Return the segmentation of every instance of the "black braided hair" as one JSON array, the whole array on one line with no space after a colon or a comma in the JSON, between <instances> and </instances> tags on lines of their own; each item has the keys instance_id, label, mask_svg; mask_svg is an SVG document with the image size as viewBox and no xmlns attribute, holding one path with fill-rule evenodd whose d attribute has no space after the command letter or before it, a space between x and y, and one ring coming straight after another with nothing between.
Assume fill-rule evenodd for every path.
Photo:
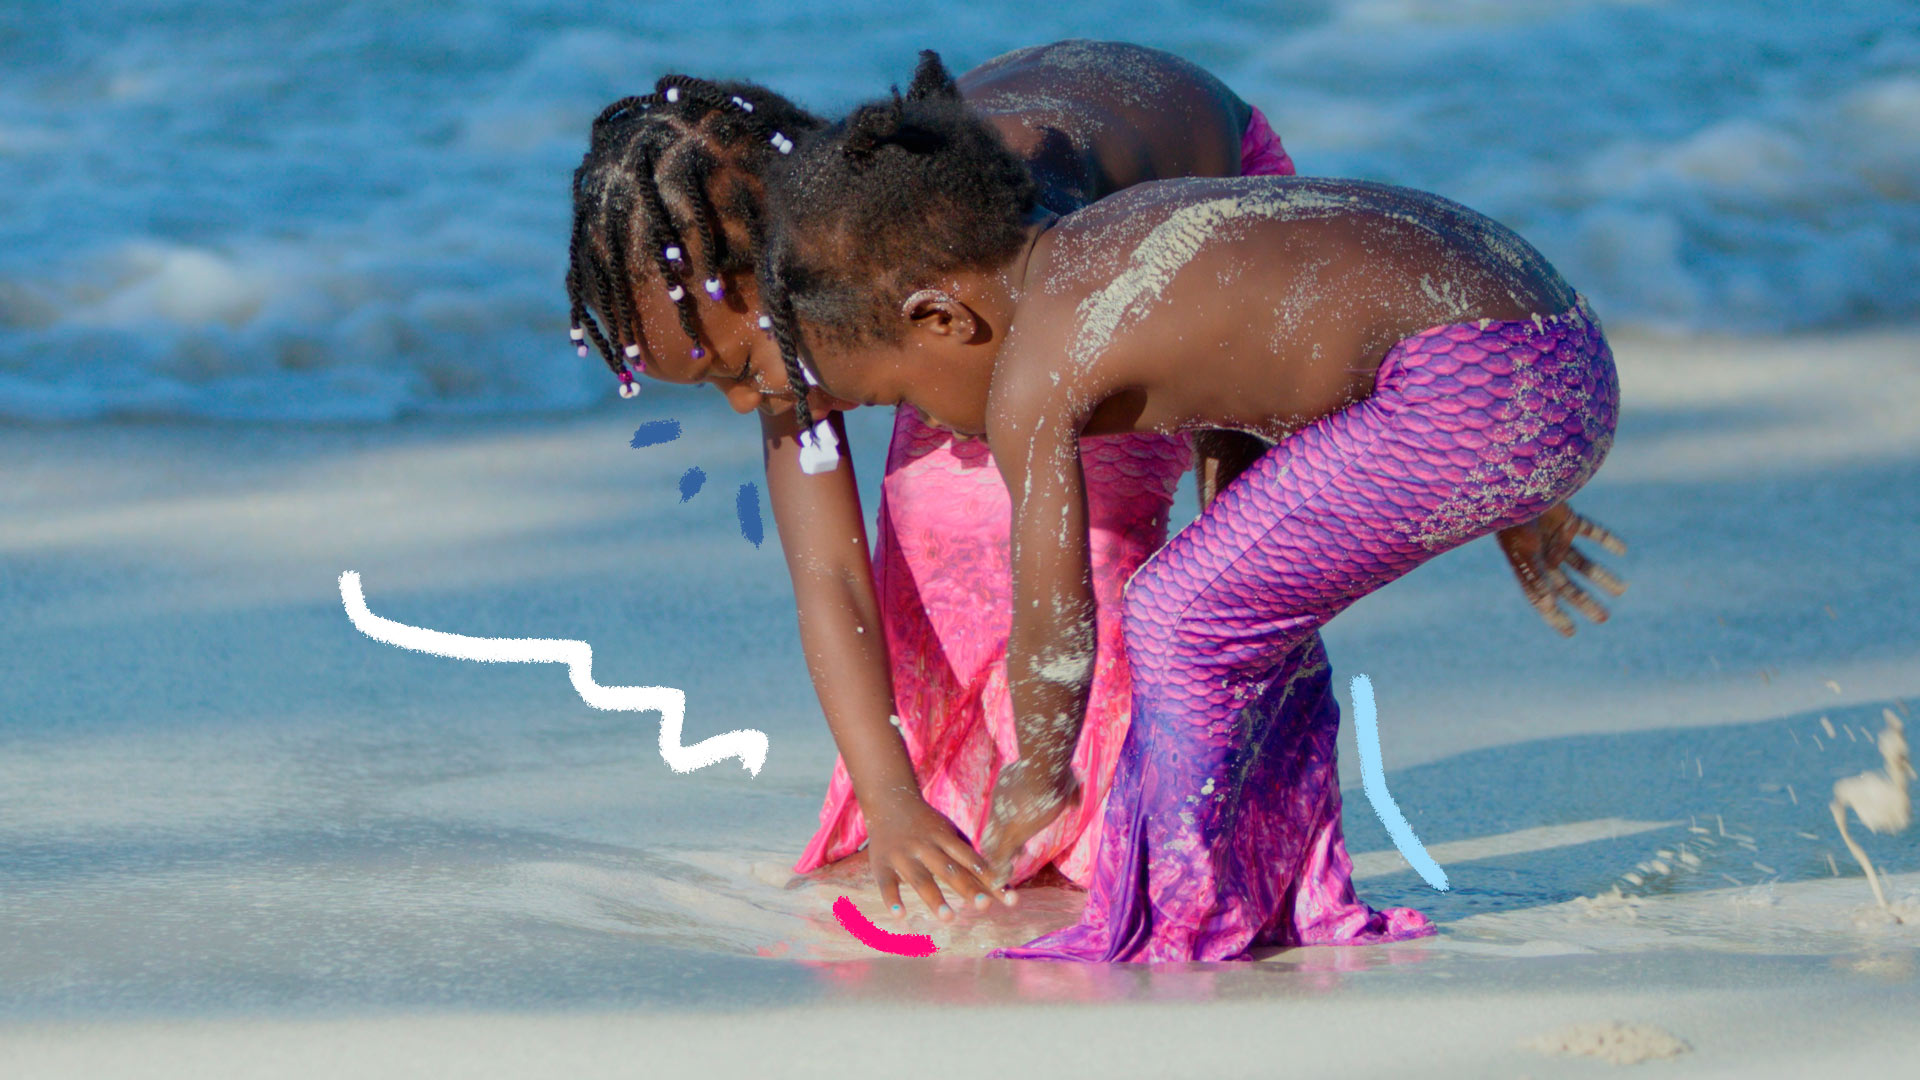
<instances>
[{"instance_id":1,"label":"black braided hair","mask_svg":"<svg viewBox=\"0 0 1920 1080\"><path fill-rule=\"evenodd\" d=\"M765 239L764 176L791 143L824 123L768 88L744 82L715 82L677 74L660 78L650 94L621 98L605 107L592 124L589 148L572 180L574 212L566 280L572 320L617 375L625 375L624 350L641 338L633 292L649 267L666 289L680 291L675 304L681 328L699 354L703 346L691 283L694 259L684 234L697 235L704 278L754 270ZM678 248L679 259L669 259L668 249Z\"/></svg>"},{"instance_id":2,"label":"black braided hair","mask_svg":"<svg viewBox=\"0 0 1920 1080\"><path fill-rule=\"evenodd\" d=\"M950 272L998 267L1020 250L1039 191L1027 168L982 118L962 101L956 83L934 51L923 51L908 92L860 106L844 120L814 135L775 172L768 199L774 224L758 276L761 298L795 389L805 391L800 355L801 325L824 340L848 346L899 340L905 329L898 313L905 298ZM803 428L813 422L803 392L798 407Z\"/></svg>"}]
</instances>

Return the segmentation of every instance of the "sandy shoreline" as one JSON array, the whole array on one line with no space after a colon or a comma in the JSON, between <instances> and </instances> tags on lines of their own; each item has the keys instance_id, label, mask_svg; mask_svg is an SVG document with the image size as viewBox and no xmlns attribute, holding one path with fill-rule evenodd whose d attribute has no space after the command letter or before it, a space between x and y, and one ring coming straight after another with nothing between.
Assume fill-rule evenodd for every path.
<instances>
[{"instance_id":1,"label":"sandy shoreline","mask_svg":"<svg viewBox=\"0 0 1920 1080\"><path fill-rule=\"evenodd\" d=\"M1399 862L1355 786L1345 816L1365 898L1429 910L1446 939L1389 950L1306 950L1229 971L1022 974L968 959L1011 927L934 930L948 952L931 966L861 957L819 916L837 884L786 888L783 866L809 833L832 753L799 661L777 540L750 547L734 522L734 489L759 479L753 441L706 396L659 390L634 407L552 419L412 421L386 427L283 429L156 422L0 429L0 928L0 1056L17 1076L512 1073L892 1074L911 1059L938 1075L1032 1059L1078 1073L1271 1075L1275 1061L1355 1075L1568 1075L1607 1066L1548 1058L1519 1044L1567 1024L1621 1020L1662 1025L1694 1048L1664 1066L1703 1076L1905 1067L1920 1030L1920 931L1865 920L1866 887L1834 837L1825 804L1833 778L1878 765L1868 744L1882 707L1920 705L1920 638L1912 614L1920 562L1920 335L1883 333L1750 341L1621 338L1624 426L1613 456L1576 504L1635 545L1616 565L1633 583L1610 624L1563 643L1536 622L1489 544L1453 553L1354 608L1327 635L1338 678L1365 671L1378 689L1388 777L1400 805L1456 883L1435 895ZM346 625L333 580L360 570L373 611L466 634L584 638L603 683L679 685L689 693L688 738L747 724L768 732L773 753L758 779L727 765L676 777L658 759L652 724L584 709L556 670L469 666L378 647ZM1700 867L1643 879L1619 911L1578 906L1681 843ZM1903 898L1920 891L1920 853L1914 834L1865 840ZM638 452L624 441L642 419L680 418L682 439ZM853 434L869 490L886 418L866 417ZM702 494L682 504L676 480L696 464L710 477ZM1351 730L1342 733L1343 775L1354 782Z\"/></svg>"},{"instance_id":2,"label":"sandy shoreline","mask_svg":"<svg viewBox=\"0 0 1920 1080\"><path fill-rule=\"evenodd\" d=\"M862 963L851 988L809 1006L737 1011L692 1010L461 1013L69 1023L0 1027L12 1076L137 1075L155 1076L418 1075L424 1072L469 1076L563 1075L894 1076L906 1064L931 1075L960 1075L1043 1059L1053 1074L1095 1076L1273 1076L1276 1067L1342 1076L1596 1075L1612 1067L1590 1057L1547 1054L1529 1044L1575 1025L1624 1022L1670 1032L1690 1049L1655 1067L1688 1076L1793 1076L1858 1069L1896 1076L1912 1052L1916 997L1910 951L1904 969L1857 969L1858 963L1671 952L1633 959L1557 958L1473 965L1406 965L1343 973L1295 973L1256 995L1220 1000L1200 970L1158 979L1156 994L1139 994L1144 978L1112 999L1076 997L1071 978L1018 990L968 963L930 977L904 960Z\"/></svg>"}]
</instances>

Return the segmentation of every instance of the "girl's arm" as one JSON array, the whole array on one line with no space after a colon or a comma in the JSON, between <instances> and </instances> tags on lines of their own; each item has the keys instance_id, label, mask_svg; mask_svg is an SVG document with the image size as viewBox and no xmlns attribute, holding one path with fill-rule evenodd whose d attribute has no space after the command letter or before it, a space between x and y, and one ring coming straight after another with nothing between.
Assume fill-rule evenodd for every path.
<instances>
[{"instance_id":1,"label":"girl's arm","mask_svg":"<svg viewBox=\"0 0 1920 1080\"><path fill-rule=\"evenodd\" d=\"M1218 493L1272 448L1263 439L1242 432L1220 429L1209 429L1195 433L1192 439L1196 474L1196 492L1200 511L1204 512Z\"/></svg>"},{"instance_id":2,"label":"girl's arm","mask_svg":"<svg viewBox=\"0 0 1920 1080\"><path fill-rule=\"evenodd\" d=\"M800 469L794 414L761 417L770 503L794 587L803 651L827 722L846 766L867 826L872 870L885 902L898 913L900 883L909 884L934 913L947 907L938 882L968 899L990 893L981 860L950 821L924 802L902 734L891 723L894 701L887 653L857 485L847 453L833 471L810 477ZM847 439L843 419L836 413L831 420L844 447Z\"/></svg>"},{"instance_id":3,"label":"girl's arm","mask_svg":"<svg viewBox=\"0 0 1920 1080\"><path fill-rule=\"evenodd\" d=\"M1007 652L1008 673L1020 758L1000 771L981 851L1002 878L1024 844L1067 808L1079 789L1070 767L1085 717L1096 661L1097 636L1084 477L1079 451L1077 417L1066 407L1045 408L1007 410L1004 425L989 419L989 440L1011 495L1012 623Z\"/></svg>"}]
</instances>

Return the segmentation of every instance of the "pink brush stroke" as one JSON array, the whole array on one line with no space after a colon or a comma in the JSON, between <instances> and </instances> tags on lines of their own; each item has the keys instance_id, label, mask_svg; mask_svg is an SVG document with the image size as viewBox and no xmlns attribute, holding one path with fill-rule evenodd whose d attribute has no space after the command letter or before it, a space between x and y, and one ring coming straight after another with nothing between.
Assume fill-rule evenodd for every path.
<instances>
[{"instance_id":1,"label":"pink brush stroke","mask_svg":"<svg viewBox=\"0 0 1920 1080\"><path fill-rule=\"evenodd\" d=\"M885 953L913 957L931 956L938 950L930 935L911 935L891 933L880 929L863 915L848 897L840 896L831 907L840 924L858 940L870 948Z\"/></svg>"}]
</instances>

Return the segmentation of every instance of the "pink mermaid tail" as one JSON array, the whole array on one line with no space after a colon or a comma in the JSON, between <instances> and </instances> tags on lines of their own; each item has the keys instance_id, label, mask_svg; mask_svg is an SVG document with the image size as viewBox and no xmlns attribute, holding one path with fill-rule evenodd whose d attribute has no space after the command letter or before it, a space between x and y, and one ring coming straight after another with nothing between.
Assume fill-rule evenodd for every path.
<instances>
[{"instance_id":1,"label":"pink mermaid tail","mask_svg":"<svg viewBox=\"0 0 1920 1080\"><path fill-rule=\"evenodd\" d=\"M985 443L928 427L911 407L898 408L879 514L875 574L892 668L896 709L925 799L971 838L977 838L986 823L990 793L1000 765L1018 757L1004 662L1011 607L1008 546L1010 500ZM1073 765L1086 794L1078 806L1037 836L1013 868L1016 884L1052 862L1069 879L1087 884L1099 838L1102 807L1127 728L1131 706L1130 680L1122 629L1122 588L1136 569L1164 543L1174 488L1191 461L1187 439L1152 435L1094 437L1081 441L1091 525L1091 553L1098 612L1098 657L1088 714ZM866 841L866 829L843 761L836 761L817 831L794 868L803 873L852 854ZM1243 137L1242 175L1293 175L1293 164L1263 115L1255 108ZM1333 853L1345 860L1336 836Z\"/></svg>"},{"instance_id":2,"label":"pink mermaid tail","mask_svg":"<svg viewBox=\"0 0 1920 1080\"><path fill-rule=\"evenodd\" d=\"M1004 661L1011 609L1008 552L1009 496L983 440L962 438L928 427L910 405L898 408L880 515L876 575L893 674L896 709L925 799L971 838L985 826L991 789L1000 765L1018 757ZM1083 439L1096 599L1100 606L1099 649L1086 732L1076 751L1074 767L1088 787L1088 798L1041 834L1014 868L1019 881L1051 862L1069 877L1085 880L1096 840L1099 806L1120 749L1130 705L1128 669L1122 640L1121 595L1126 579L1164 542L1173 492L1191 457L1185 438L1121 436ZM818 832L795 868L801 873L852 853L865 841L865 827L843 763L837 761Z\"/></svg>"},{"instance_id":3,"label":"pink mermaid tail","mask_svg":"<svg viewBox=\"0 0 1920 1080\"><path fill-rule=\"evenodd\" d=\"M1437 327L1399 342L1383 359L1372 396L1291 436L1249 468L1136 576L1128 587L1125 635L1134 660L1133 717L1108 801L1094 884L1079 923L997 957L1105 961L1187 961L1243 958L1250 945L1388 941L1433 932L1426 919L1407 909L1375 913L1355 898L1339 830L1339 791L1332 763L1338 716L1319 628L1351 603L1431 557L1481 535L1531 519L1584 485L1611 446L1619 395L1611 353L1583 303L1553 318Z\"/></svg>"},{"instance_id":4,"label":"pink mermaid tail","mask_svg":"<svg viewBox=\"0 0 1920 1080\"><path fill-rule=\"evenodd\" d=\"M1242 176L1258 176L1262 175L1293 176L1296 172L1294 164L1284 148L1280 138L1259 109L1252 107L1248 125L1243 135L1242 152Z\"/></svg>"}]
</instances>

